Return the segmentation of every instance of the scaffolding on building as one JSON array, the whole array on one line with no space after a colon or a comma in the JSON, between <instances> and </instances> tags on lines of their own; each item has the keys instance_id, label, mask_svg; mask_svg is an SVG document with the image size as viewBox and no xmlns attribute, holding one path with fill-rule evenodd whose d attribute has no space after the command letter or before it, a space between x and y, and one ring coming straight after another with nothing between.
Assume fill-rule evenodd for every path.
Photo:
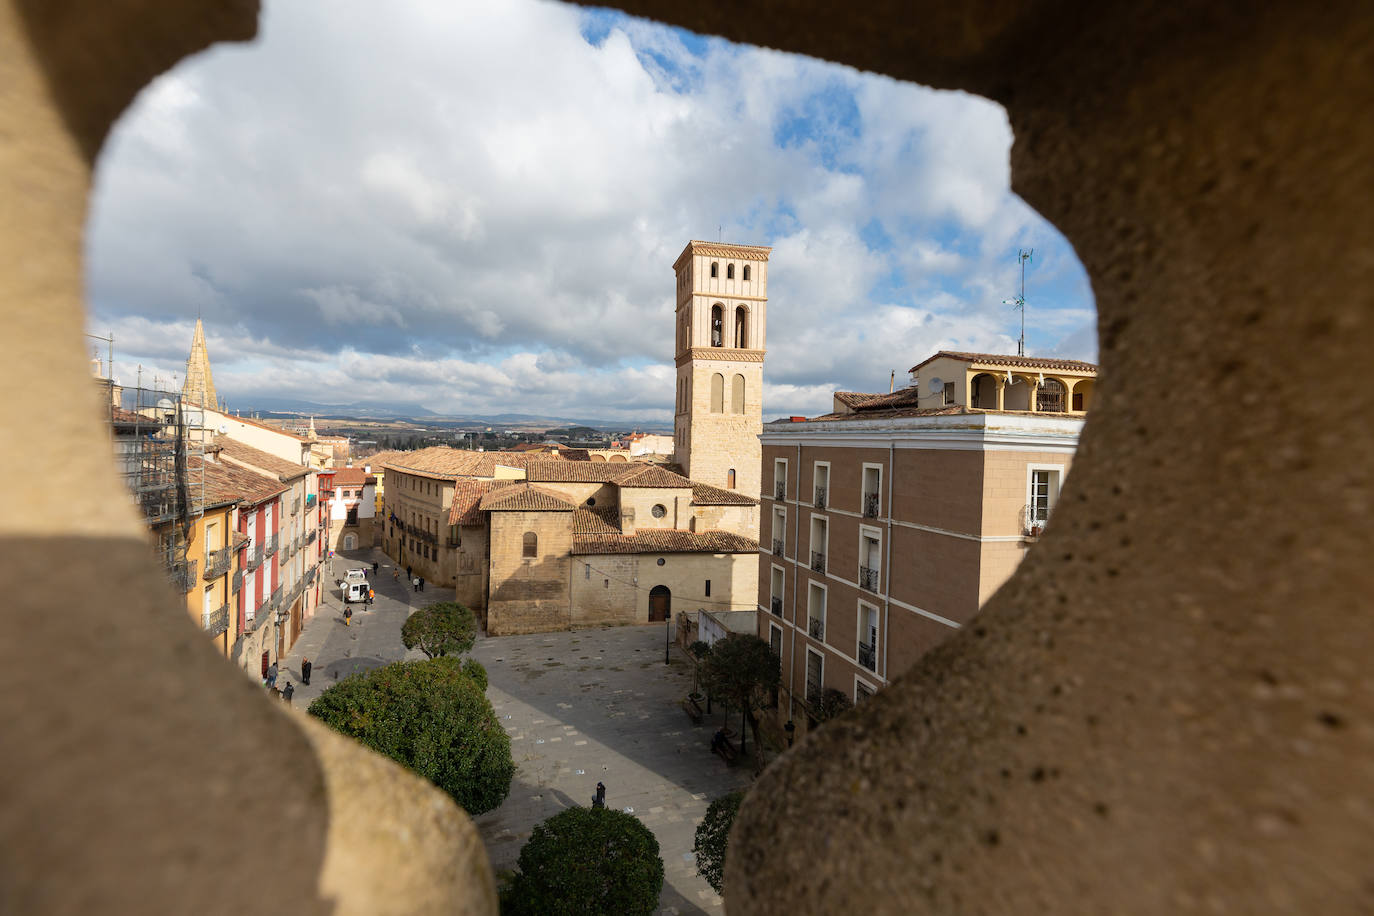
<instances>
[{"instance_id":1,"label":"scaffolding on building","mask_svg":"<svg viewBox=\"0 0 1374 916\"><path fill-rule=\"evenodd\" d=\"M199 580L198 562L188 556L195 519L203 513L205 503L203 413L199 407L184 405L180 391L159 386L156 379L152 388L120 386L107 377L96 380L104 389L118 470L137 508L157 540L159 558L174 586L184 593L192 591Z\"/></svg>"}]
</instances>

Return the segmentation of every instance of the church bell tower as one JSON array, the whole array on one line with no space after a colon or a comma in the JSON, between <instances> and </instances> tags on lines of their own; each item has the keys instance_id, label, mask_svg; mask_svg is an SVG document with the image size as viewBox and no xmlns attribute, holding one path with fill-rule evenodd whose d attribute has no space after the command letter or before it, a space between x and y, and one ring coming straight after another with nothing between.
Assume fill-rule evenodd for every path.
<instances>
[{"instance_id":1,"label":"church bell tower","mask_svg":"<svg viewBox=\"0 0 1374 916\"><path fill-rule=\"evenodd\" d=\"M676 461L690 479L759 498L761 483L761 386L765 350L767 266L771 248L690 241L674 265L677 284L676 307L677 328L675 353L677 380L674 433Z\"/></svg>"}]
</instances>

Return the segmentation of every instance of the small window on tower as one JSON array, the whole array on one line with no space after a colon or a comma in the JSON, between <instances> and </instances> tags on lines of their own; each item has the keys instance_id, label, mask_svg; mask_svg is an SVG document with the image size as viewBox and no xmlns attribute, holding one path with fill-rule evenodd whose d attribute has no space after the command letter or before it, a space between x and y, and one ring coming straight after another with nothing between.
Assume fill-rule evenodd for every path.
<instances>
[{"instance_id":1,"label":"small window on tower","mask_svg":"<svg viewBox=\"0 0 1374 916\"><path fill-rule=\"evenodd\" d=\"M745 265L743 268L743 275L742 279L745 281L749 281L751 278L751 269L749 265Z\"/></svg>"},{"instance_id":2,"label":"small window on tower","mask_svg":"<svg viewBox=\"0 0 1374 916\"><path fill-rule=\"evenodd\" d=\"M727 477L727 488L732 490L736 488L736 472L733 468L728 470Z\"/></svg>"},{"instance_id":3,"label":"small window on tower","mask_svg":"<svg viewBox=\"0 0 1374 916\"><path fill-rule=\"evenodd\" d=\"M710 277L714 279L718 277L718 263L712 262L710 269Z\"/></svg>"},{"instance_id":4,"label":"small window on tower","mask_svg":"<svg viewBox=\"0 0 1374 916\"><path fill-rule=\"evenodd\" d=\"M727 279L734 279L735 275L735 266L732 262L731 264L727 265Z\"/></svg>"}]
</instances>

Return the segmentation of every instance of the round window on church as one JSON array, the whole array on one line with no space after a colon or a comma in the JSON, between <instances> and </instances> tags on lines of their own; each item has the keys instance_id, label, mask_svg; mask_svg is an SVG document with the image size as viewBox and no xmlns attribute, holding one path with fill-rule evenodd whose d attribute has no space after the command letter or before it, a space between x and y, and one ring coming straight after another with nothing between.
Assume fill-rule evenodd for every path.
<instances>
[{"instance_id":1,"label":"round window on church","mask_svg":"<svg viewBox=\"0 0 1374 916\"><path fill-rule=\"evenodd\" d=\"M662 504L655 504L651 511L654 518L663 518L666 514L666 507Z\"/></svg>"},{"instance_id":2,"label":"round window on church","mask_svg":"<svg viewBox=\"0 0 1374 916\"><path fill-rule=\"evenodd\" d=\"M665 566L666 560L661 557L656 560L658 566Z\"/></svg>"},{"instance_id":3,"label":"round window on church","mask_svg":"<svg viewBox=\"0 0 1374 916\"><path fill-rule=\"evenodd\" d=\"M586 505L590 507L595 506L596 502L595 497L589 497L586 501Z\"/></svg>"}]
</instances>

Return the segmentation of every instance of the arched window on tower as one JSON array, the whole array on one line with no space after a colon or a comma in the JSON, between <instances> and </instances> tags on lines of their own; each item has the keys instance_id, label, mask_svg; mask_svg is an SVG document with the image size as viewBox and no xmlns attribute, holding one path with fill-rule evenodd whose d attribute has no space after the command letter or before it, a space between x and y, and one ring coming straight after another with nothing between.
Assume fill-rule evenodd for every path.
<instances>
[{"instance_id":1,"label":"arched window on tower","mask_svg":"<svg viewBox=\"0 0 1374 916\"><path fill-rule=\"evenodd\" d=\"M710 277L713 279L718 278L718 262L713 262L710 267Z\"/></svg>"},{"instance_id":2,"label":"arched window on tower","mask_svg":"<svg viewBox=\"0 0 1374 916\"><path fill-rule=\"evenodd\" d=\"M744 407L745 395L745 378L740 374L735 374L732 380L731 407L732 413L742 415L745 411Z\"/></svg>"},{"instance_id":3,"label":"arched window on tower","mask_svg":"<svg viewBox=\"0 0 1374 916\"><path fill-rule=\"evenodd\" d=\"M723 413L724 409L724 376L720 373L714 373L711 379L710 406L710 412L715 413Z\"/></svg>"},{"instance_id":4,"label":"arched window on tower","mask_svg":"<svg viewBox=\"0 0 1374 916\"><path fill-rule=\"evenodd\" d=\"M743 275L742 279L745 281L749 281L751 278L751 269L749 265L745 265L743 268Z\"/></svg>"},{"instance_id":5,"label":"arched window on tower","mask_svg":"<svg viewBox=\"0 0 1374 916\"><path fill-rule=\"evenodd\" d=\"M743 306L738 306L735 313L734 334L734 347L743 349L748 346L747 340L748 322L748 310Z\"/></svg>"},{"instance_id":6,"label":"arched window on tower","mask_svg":"<svg viewBox=\"0 0 1374 916\"><path fill-rule=\"evenodd\" d=\"M727 471L727 488L732 490L736 488L736 470L732 468Z\"/></svg>"},{"instance_id":7,"label":"arched window on tower","mask_svg":"<svg viewBox=\"0 0 1374 916\"><path fill-rule=\"evenodd\" d=\"M716 347L723 347L723 307L719 304L712 306L711 315L711 346Z\"/></svg>"},{"instance_id":8,"label":"arched window on tower","mask_svg":"<svg viewBox=\"0 0 1374 916\"><path fill-rule=\"evenodd\" d=\"M538 556L537 535L535 532L526 532L523 536L523 546L522 555L526 558L534 558Z\"/></svg>"},{"instance_id":9,"label":"arched window on tower","mask_svg":"<svg viewBox=\"0 0 1374 916\"><path fill-rule=\"evenodd\" d=\"M727 265L727 279L734 279L735 275L735 265L731 263Z\"/></svg>"}]
</instances>

